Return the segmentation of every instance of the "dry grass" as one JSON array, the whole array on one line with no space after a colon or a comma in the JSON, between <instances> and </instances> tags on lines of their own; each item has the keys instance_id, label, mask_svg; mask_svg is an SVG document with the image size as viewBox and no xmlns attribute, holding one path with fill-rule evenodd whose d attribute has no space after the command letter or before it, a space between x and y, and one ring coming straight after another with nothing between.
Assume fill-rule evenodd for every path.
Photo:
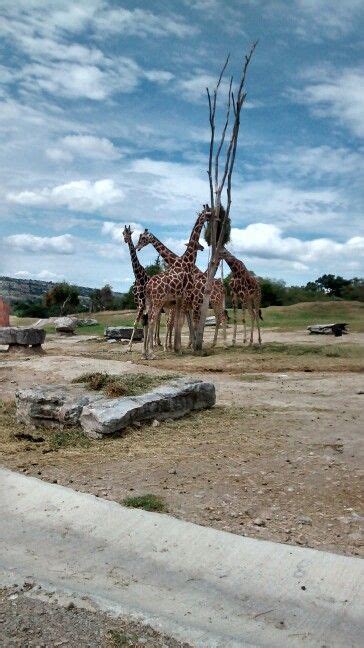
<instances>
[{"instance_id":1,"label":"dry grass","mask_svg":"<svg viewBox=\"0 0 364 648\"><path fill-rule=\"evenodd\" d=\"M107 397L135 396L142 394L159 386L164 382L169 381L175 376L157 376L143 373L124 375L111 375L104 372L93 372L84 374L74 379L72 383L83 383L92 390L103 391Z\"/></svg>"}]
</instances>

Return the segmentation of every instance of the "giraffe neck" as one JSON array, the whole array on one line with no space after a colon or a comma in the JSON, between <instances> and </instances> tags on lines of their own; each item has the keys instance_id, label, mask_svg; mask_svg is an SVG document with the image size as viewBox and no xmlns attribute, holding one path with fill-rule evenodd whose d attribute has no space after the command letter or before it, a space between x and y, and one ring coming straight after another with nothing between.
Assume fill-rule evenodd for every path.
<instances>
[{"instance_id":1,"label":"giraffe neck","mask_svg":"<svg viewBox=\"0 0 364 648\"><path fill-rule=\"evenodd\" d=\"M163 259L168 265L172 265L176 261L178 257L175 253L165 246L157 237L150 233L150 242Z\"/></svg>"},{"instance_id":2,"label":"giraffe neck","mask_svg":"<svg viewBox=\"0 0 364 648\"><path fill-rule=\"evenodd\" d=\"M136 279L141 276L145 274L145 270L139 261L137 255L134 244L133 243L131 239L128 243L131 260L134 274Z\"/></svg>"},{"instance_id":3,"label":"giraffe neck","mask_svg":"<svg viewBox=\"0 0 364 648\"><path fill-rule=\"evenodd\" d=\"M247 269L243 262L238 259L225 249L223 260L225 260L234 274L235 273L247 272Z\"/></svg>"},{"instance_id":4,"label":"giraffe neck","mask_svg":"<svg viewBox=\"0 0 364 648\"><path fill-rule=\"evenodd\" d=\"M199 240L202 228L207 219L206 211L202 211L199 215L192 230L189 241L187 245L187 248L181 258L183 262L188 264L195 265L196 261L198 248L199 244Z\"/></svg>"}]
</instances>

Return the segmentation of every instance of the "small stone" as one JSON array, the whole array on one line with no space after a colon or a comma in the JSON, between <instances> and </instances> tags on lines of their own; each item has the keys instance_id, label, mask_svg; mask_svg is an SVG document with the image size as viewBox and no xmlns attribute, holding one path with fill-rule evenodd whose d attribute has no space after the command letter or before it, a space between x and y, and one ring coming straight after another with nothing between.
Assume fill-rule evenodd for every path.
<instances>
[{"instance_id":1,"label":"small stone","mask_svg":"<svg viewBox=\"0 0 364 648\"><path fill-rule=\"evenodd\" d=\"M156 419L155 418L152 422L152 427L159 427L160 425L160 421L159 421Z\"/></svg>"},{"instance_id":2,"label":"small stone","mask_svg":"<svg viewBox=\"0 0 364 648\"><path fill-rule=\"evenodd\" d=\"M170 469L168 472L168 474L177 475L177 470L175 469Z\"/></svg>"},{"instance_id":3,"label":"small stone","mask_svg":"<svg viewBox=\"0 0 364 648\"><path fill-rule=\"evenodd\" d=\"M310 517L306 516L302 516L297 519L297 522L303 525L312 525L312 520Z\"/></svg>"},{"instance_id":4,"label":"small stone","mask_svg":"<svg viewBox=\"0 0 364 648\"><path fill-rule=\"evenodd\" d=\"M266 522L262 519L261 518L257 518L253 520L254 525L257 526L262 527L266 526Z\"/></svg>"}]
</instances>

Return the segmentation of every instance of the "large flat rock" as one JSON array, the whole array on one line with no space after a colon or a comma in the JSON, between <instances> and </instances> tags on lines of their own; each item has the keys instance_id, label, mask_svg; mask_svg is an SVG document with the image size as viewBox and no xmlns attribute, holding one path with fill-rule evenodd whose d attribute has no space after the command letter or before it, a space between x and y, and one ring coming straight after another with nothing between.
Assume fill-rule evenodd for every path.
<instances>
[{"instance_id":1,"label":"large flat rock","mask_svg":"<svg viewBox=\"0 0 364 648\"><path fill-rule=\"evenodd\" d=\"M192 411L210 408L216 403L215 388L214 384L190 378L181 378L156 388L148 393L133 397L125 397L113 399L104 399L91 403L83 408L80 420L81 425L87 436L97 438L120 431L132 423L153 420L163 420L169 418L180 418Z\"/></svg>"},{"instance_id":2,"label":"large flat rock","mask_svg":"<svg viewBox=\"0 0 364 648\"><path fill-rule=\"evenodd\" d=\"M45 329L35 329L31 327L0 327L0 344L5 345L35 346L43 345L46 335Z\"/></svg>"},{"instance_id":3,"label":"large flat rock","mask_svg":"<svg viewBox=\"0 0 364 648\"><path fill-rule=\"evenodd\" d=\"M115 615L133 615L159 629L199 648L239 648L257 646L268 648L294 648L353 647L362 645L364 628L363 605L364 561L356 558L245 537L190 523L165 515L125 508L116 503L0 468L0 515L1 523L0 546L0 586L33 581L36 585L27 595L37 596L37 586L41 585L43 593L53 592L67 604L72 601L79 606L95 605Z\"/></svg>"},{"instance_id":4,"label":"large flat rock","mask_svg":"<svg viewBox=\"0 0 364 648\"><path fill-rule=\"evenodd\" d=\"M79 424L79 420L83 407L93 401L103 397L98 393L86 391L82 386L74 385L40 385L30 388L16 391L16 415L18 422L28 424L36 427L47 426L45 427L71 426Z\"/></svg>"}]
</instances>

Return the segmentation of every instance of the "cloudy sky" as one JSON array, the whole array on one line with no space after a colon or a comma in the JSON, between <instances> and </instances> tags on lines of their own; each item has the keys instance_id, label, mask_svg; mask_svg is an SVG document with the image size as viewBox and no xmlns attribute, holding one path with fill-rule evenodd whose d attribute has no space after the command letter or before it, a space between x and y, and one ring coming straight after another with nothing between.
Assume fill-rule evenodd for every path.
<instances>
[{"instance_id":1,"label":"cloudy sky","mask_svg":"<svg viewBox=\"0 0 364 648\"><path fill-rule=\"evenodd\" d=\"M364 1L360 0L15 0L1 0L0 146L0 275L65 280L82 285L100 286L108 282L117 290L127 290L133 277L127 248L120 239L124 223L132 223L136 232L146 226L177 252L182 250L198 209L209 197L206 172L209 136L205 85L213 86L227 52L231 53L230 71L237 80L244 54L256 38L260 39L249 73L247 102L243 112L233 191L231 249L256 273L302 284L324 272L340 273L348 277L363 274L363 188L364 84L363 53ZM156 254L148 247L140 255L142 262L150 263ZM202 266L207 261L204 253L198 257ZM221 94L221 109L226 98Z\"/></svg>"}]
</instances>

